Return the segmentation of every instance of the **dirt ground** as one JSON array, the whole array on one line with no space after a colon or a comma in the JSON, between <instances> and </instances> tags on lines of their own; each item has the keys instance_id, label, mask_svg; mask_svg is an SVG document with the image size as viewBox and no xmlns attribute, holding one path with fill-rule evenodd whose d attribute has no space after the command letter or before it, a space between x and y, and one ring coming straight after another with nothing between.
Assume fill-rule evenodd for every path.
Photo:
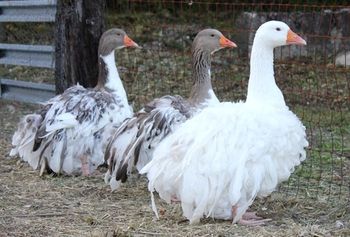
<instances>
[{"instance_id":1,"label":"dirt ground","mask_svg":"<svg viewBox=\"0 0 350 237\"><path fill-rule=\"evenodd\" d=\"M91 177L56 177L49 175L41 177L26 164L21 162L17 159L10 159L8 155L10 148L10 138L19 119L22 115L35 110L37 106L15 102L0 101L1 114L0 159L0 236L166 236L350 236L350 217L349 202L345 200L330 201L321 197L317 198L296 197L277 192L263 200L257 200L252 207L260 216L273 219L267 225L259 227L248 227L232 224L228 221L222 221L210 219L203 219L200 224L191 225L182 217L180 204L171 205L164 203L157 198L156 201L161 214L160 220L156 220L150 206L150 196L147 190L145 178L134 177L118 191L112 193L103 181L103 170Z\"/></svg>"}]
</instances>

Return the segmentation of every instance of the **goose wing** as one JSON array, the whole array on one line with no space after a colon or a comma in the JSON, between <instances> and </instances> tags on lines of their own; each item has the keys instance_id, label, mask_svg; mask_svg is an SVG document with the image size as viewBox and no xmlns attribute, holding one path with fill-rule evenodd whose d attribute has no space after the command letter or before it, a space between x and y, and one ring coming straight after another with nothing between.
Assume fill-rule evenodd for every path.
<instances>
[{"instance_id":1,"label":"goose wing","mask_svg":"<svg viewBox=\"0 0 350 237\"><path fill-rule=\"evenodd\" d=\"M127 117L132 115L129 107L126 111L118 102L118 98L107 91L91 89L87 89L81 86L77 85L68 89L62 94L51 99L45 104L43 108L32 117L36 119L34 125L27 124L19 126L13 137L14 143L19 144L28 144L25 148L20 146L16 146L22 159L28 161L35 170L44 160L48 163L48 168L57 173L63 171L69 174L80 169L81 162L75 158L86 153L96 153L96 155L92 154L90 162L95 166L103 163L102 149L104 149L103 140L105 145L107 135L103 134L110 132L103 128L108 124L119 124ZM18 134L22 126L32 126L28 131L35 131L34 134L28 135L30 133L24 131L24 135L20 135L27 140L17 141ZM11 154L16 155L16 149Z\"/></svg>"},{"instance_id":2,"label":"goose wing","mask_svg":"<svg viewBox=\"0 0 350 237\"><path fill-rule=\"evenodd\" d=\"M165 96L154 100L148 104L131 118L125 121L118 129L107 146L105 157L109 164L109 169L106 175L106 182L110 182L112 189L118 188L118 181L125 182L128 174L135 164L138 171L151 160L153 151L160 141L173 131L191 116L191 107L189 103L180 96Z\"/></svg>"}]
</instances>

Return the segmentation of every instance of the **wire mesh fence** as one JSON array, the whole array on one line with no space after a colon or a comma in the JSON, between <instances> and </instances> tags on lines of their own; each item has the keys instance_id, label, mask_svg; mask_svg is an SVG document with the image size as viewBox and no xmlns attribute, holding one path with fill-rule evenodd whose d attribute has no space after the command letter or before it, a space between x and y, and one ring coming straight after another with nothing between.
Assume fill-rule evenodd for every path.
<instances>
[{"instance_id":1,"label":"wire mesh fence","mask_svg":"<svg viewBox=\"0 0 350 237\"><path fill-rule=\"evenodd\" d=\"M177 94L187 97L192 84L190 65L190 48L192 40L199 30L210 27L218 29L238 44L239 48L232 50L222 50L214 55L212 66L212 76L214 89L221 101L230 101L245 100L249 71L249 53L255 31L260 24L268 20L281 20L289 24L294 31L301 34L308 42L307 47L283 47L275 50L275 75L277 83L283 92L288 106L300 117L307 129L309 143L308 158L295 172L291 179L280 186L280 193L321 200L340 200L346 202L350 200L350 58L350 5L345 1L269 1L245 3L241 1L188 1L172 0L158 1L127 0L123 1L107 1L106 25L124 28L133 39L144 47L143 51L124 50L117 54L117 62L126 86L129 100L134 102L135 110L153 98L167 94Z\"/></svg>"},{"instance_id":2,"label":"wire mesh fence","mask_svg":"<svg viewBox=\"0 0 350 237\"><path fill-rule=\"evenodd\" d=\"M153 98L169 94L177 94L187 97L192 85L190 59L190 49L192 41L197 32L207 27L216 28L238 44L238 49L225 49L215 53L212 64L212 76L214 89L221 101L230 101L245 100L249 73L249 54L255 30L263 22L274 19L284 21L290 25L292 29L306 38L308 45L304 47L283 47L275 50L275 71L277 83L284 93L287 104L302 120L307 129L309 142L308 159L280 189L283 194L338 200L350 200L350 23L350 4L346 1L253 1L249 2L237 1L215 1L205 0L197 1L165 0L116 0L107 2L106 16L107 26L124 28L133 39L143 46L144 50L123 50L117 53L117 63L127 90L129 101L134 103L135 110ZM2 43L45 45L53 45L55 23L0 23L0 39ZM47 82L53 84L54 70L21 66L0 65L0 78L7 78L37 82Z\"/></svg>"},{"instance_id":3,"label":"wire mesh fence","mask_svg":"<svg viewBox=\"0 0 350 237\"><path fill-rule=\"evenodd\" d=\"M50 45L54 46L54 36L55 22L2 22L0 25L0 43L9 44L41 45ZM0 64L0 78L26 81L42 83L42 82L47 83L54 84L54 70L45 68L40 68L30 67L18 65L10 65Z\"/></svg>"}]
</instances>

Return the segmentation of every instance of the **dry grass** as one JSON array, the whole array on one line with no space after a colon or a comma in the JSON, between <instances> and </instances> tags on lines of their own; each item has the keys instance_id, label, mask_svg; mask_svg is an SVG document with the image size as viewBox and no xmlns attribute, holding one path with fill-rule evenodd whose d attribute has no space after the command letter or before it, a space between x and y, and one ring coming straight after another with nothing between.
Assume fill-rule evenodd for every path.
<instances>
[{"instance_id":1,"label":"dry grass","mask_svg":"<svg viewBox=\"0 0 350 237\"><path fill-rule=\"evenodd\" d=\"M168 205L157 199L158 207L162 214L160 220L156 220L150 206L150 198L144 178L133 178L117 192L112 193L102 180L103 169L99 174L92 177L56 177L50 176L38 177L38 172L31 170L28 165L8 157L11 136L20 117L35 110L37 106L13 102L0 101L0 236L211 236L350 236L350 154L349 145L350 119L348 93L350 71L323 67L308 68L310 59L298 60L298 64L305 61L305 65L280 62L276 64L276 76L278 84L285 92L287 102L300 117L308 129L311 148L308 159L292 178L270 197L255 202L252 208L261 216L273 219L266 226L250 228L232 224L228 221L205 219L198 225L189 225L182 216L180 205ZM155 97L170 93L186 96L191 85L189 48L195 32L209 26L225 30L229 18L206 17L204 19L193 17L196 21L190 21L184 16L171 16L170 12L164 10L155 15L147 12L136 14L111 12L107 18L108 26L122 27L145 49L141 51L133 50L123 50L117 53L118 66L127 89L129 100L134 102L136 108ZM234 50L222 50L214 55L212 71L215 91L222 100L237 100L245 97L248 77L248 58L239 56L239 48ZM0 66L0 77L41 82L53 83L53 71L15 66ZM6 30L16 32L20 29L20 34L11 34L8 42L32 43L39 34L32 33L28 34L22 33L23 25L10 24ZM45 43L52 42L52 32L44 25L36 25L34 32L48 32L40 42ZM236 39L229 32L225 32L229 38Z\"/></svg>"},{"instance_id":2,"label":"dry grass","mask_svg":"<svg viewBox=\"0 0 350 237\"><path fill-rule=\"evenodd\" d=\"M18 120L23 114L33 111L37 106L12 102L0 101L1 110L0 171L0 236L146 236L150 235L163 236L350 236L350 213L348 201L344 198L335 201L330 199L328 195L311 198L289 196L284 193L275 193L268 198L256 201L252 208L264 217L273 219L267 226L251 228L232 224L228 221L205 219L198 225L189 225L181 215L181 209L179 205L168 205L157 199L158 208L162 214L160 220L156 220L150 206L150 196L147 190L145 179L134 177L117 192L112 193L102 180L102 172L92 177L54 177L49 175L42 177L38 177L38 172L31 170L28 165L15 159L9 159L8 154L10 147L10 138Z\"/></svg>"}]
</instances>

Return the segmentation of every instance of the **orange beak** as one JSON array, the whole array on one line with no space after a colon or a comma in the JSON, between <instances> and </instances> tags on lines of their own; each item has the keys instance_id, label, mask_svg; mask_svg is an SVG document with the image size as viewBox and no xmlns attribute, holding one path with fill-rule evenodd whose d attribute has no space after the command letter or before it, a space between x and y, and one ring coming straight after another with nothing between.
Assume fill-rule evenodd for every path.
<instances>
[{"instance_id":1,"label":"orange beak","mask_svg":"<svg viewBox=\"0 0 350 237\"><path fill-rule=\"evenodd\" d=\"M131 47L142 48L130 38L126 35L124 37L124 43L125 47Z\"/></svg>"},{"instance_id":2,"label":"orange beak","mask_svg":"<svg viewBox=\"0 0 350 237\"><path fill-rule=\"evenodd\" d=\"M233 42L228 39L224 36L221 36L219 42L220 42L220 46L222 47L226 47L233 48L238 46Z\"/></svg>"},{"instance_id":3,"label":"orange beak","mask_svg":"<svg viewBox=\"0 0 350 237\"><path fill-rule=\"evenodd\" d=\"M289 30L287 36L287 38L286 43L289 44L302 45L306 45L306 41L303 39L298 35L291 30Z\"/></svg>"}]
</instances>

